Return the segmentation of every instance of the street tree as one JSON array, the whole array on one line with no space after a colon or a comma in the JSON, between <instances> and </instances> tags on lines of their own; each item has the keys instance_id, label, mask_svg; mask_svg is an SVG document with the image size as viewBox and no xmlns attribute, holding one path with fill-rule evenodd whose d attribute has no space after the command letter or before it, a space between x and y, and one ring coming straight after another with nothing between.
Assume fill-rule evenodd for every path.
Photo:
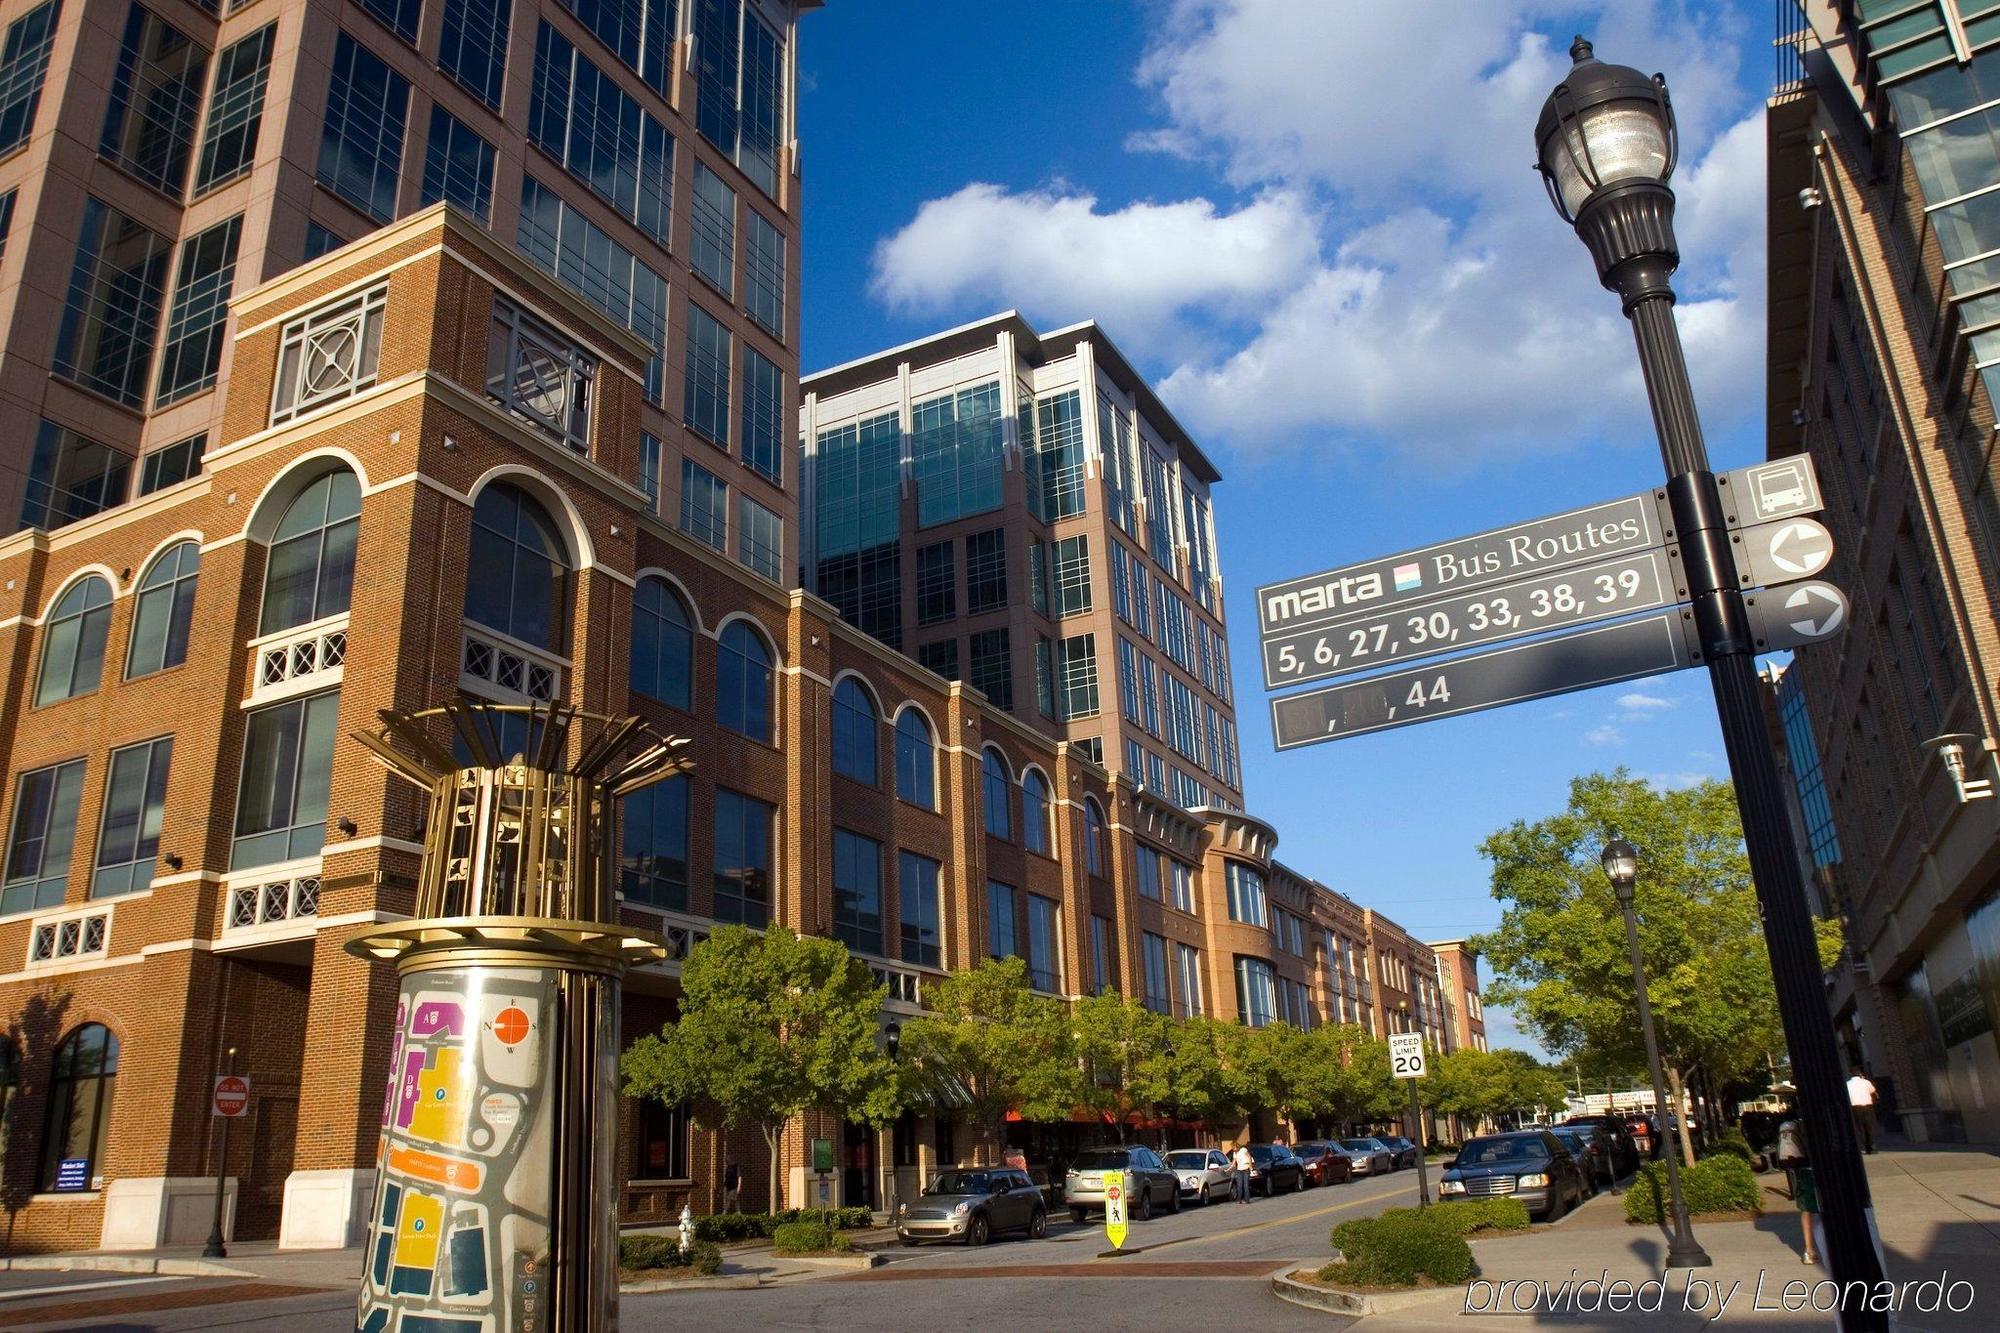
<instances>
[{"instance_id":1,"label":"street tree","mask_svg":"<svg viewBox=\"0 0 2000 1333\"><path fill-rule=\"evenodd\" d=\"M1076 1001L1071 1014L1077 1055L1081 1069L1081 1103L1087 1108L1113 1117L1122 1134L1129 1117L1153 1120L1172 1096L1171 1019L1146 1007L1136 999L1105 992Z\"/></svg>"},{"instance_id":2,"label":"street tree","mask_svg":"<svg viewBox=\"0 0 2000 1333\"><path fill-rule=\"evenodd\" d=\"M1165 1046L1152 1057L1159 1068L1156 1106L1161 1116L1185 1123L1201 1120L1215 1126L1241 1116L1245 1110L1237 1085L1225 1065L1224 1050L1232 1031L1242 1031L1238 1025L1221 1023L1203 1014L1167 1024Z\"/></svg>"},{"instance_id":3,"label":"street tree","mask_svg":"<svg viewBox=\"0 0 2000 1333\"><path fill-rule=\"evenodd\" d=\"M726 924L690 950L681 972L683 995L678 1018L635 1042L620 1061L629 1094L692 1107L696 1119L709 1128L753 1124L762 1132L769 1152L769 1199L775 1211L779 1197L779 1143L790 1120L813 1108L844 1120L888 1124L902 1108L898 1072L877 1044L884 988L839 941L799 935L777 924L760 933Z\"/></svg>"},{"instance_id":4,"label":"street tree","mask_svg":"<svg viewBox=\"0 0 2000 1333\"><path fill-rule=\"evenodd\" d=\"M1622 835L1640 850L1635 894L1641 944L1662 1054L1678 1086L1684 1071L1699 1070L1710 1084L1728 1081L1762 1058L1779 1031L1775 995L1733 789L1715 780L1676 790L1661 790L1623 770L1575 778L1565 810L1535 822L1518 821L1486 838L1480 850L1493 863L1491 894L1504 905L1500 926L1474 942L1496 973L1486 1001L1511 1006L1547 1051L1597 1066L1642 1067L1645 1060L1622 914L1598 859L1606 839ZM1822 960L1830 965L1838 950L1838 926L1821 922Z\"/></svg>"},{"instance_id":5,"label":"street tree","mask_svg":"<svg viewBox=\"0 0 2000 1333\"><path fill-rule=\"evenodd\" d=\"M981 1131L984 1147L997 1154L1004 1142L1005 1115L1013 1109L1029 1120L1066 1120L1086 1096L1070 1014L1060 1002L1032 992L1022 958L988 959L972 971L952 973L926 990L929 1012L902 1025L900 1057L908 1089L920 1093L948 1086Z\"/></svg>"}]
</instances>

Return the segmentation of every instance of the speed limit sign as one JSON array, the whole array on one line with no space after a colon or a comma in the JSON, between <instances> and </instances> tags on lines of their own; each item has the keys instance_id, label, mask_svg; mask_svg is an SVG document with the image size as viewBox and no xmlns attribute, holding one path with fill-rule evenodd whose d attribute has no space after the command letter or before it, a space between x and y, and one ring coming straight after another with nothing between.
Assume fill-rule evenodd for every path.
<instances>
[{"instance_id":1,"label":"speed limit sign","mask_svg":"<svg viewBox=\"0 0 2000 1333\"><path fill-rule=\"evenodd\" d=\"M1423 1035L1419 1033L1391 1034L1388 1039L1393 1077L1397 1079L1417 1079L1426 1076L1426 1066Z\"/></svg>"}]
</instances>

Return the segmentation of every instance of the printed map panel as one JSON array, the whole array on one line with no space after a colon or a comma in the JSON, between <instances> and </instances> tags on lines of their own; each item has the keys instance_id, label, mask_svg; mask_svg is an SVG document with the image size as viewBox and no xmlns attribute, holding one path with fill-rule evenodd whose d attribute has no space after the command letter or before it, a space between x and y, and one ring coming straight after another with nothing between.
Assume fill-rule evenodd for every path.
<instances>
[{"instance_id":1,"label":"printed map panel","mask_svg":"<svg viewBox=\"0 0 2000 1333\"><path fill-rule=\"evenodd\" d=\"M545 1089L552 1087L557 1046L548 1031L556 1005L557 973L527 969L463 968L418 972L403 978L379 1143L380 1187L356 1327L383 1333L482 1333L539 1328L548 1259L549 1144L553 1141Z\"/></svg>"}]
</instances>

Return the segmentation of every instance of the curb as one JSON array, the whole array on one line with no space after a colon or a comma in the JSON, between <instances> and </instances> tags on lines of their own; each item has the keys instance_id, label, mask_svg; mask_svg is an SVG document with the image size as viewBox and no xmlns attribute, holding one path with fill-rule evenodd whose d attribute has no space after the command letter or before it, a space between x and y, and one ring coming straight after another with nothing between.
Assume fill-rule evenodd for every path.
<instances>
[{"instance_id":1,"label":"curb","mask_svg":"<svg viewBox=\"0 0 2000 1333\"><path fill-rule=\"evenodd\" d=\"M1289 1263L1285 1269L1273 1274L1270 1280L1273 1293L1290 1304L1345 1316L1383 1315L1404 1312L1459 1295L1457 1288L1435 1288L1416 1291L1367 1295L1298 1282L1288 1276L1298 1265Z\"/></svg>"},{"instance_id":2,"label":"curb","mask_svg":"<svg viewBox=\"0 0 2000 1333\"><path fill-rule=\"evenodd\" d=\"M763 1284L755 1274L744 1274L684 1279L665 1279L623 1284L618 1289L620 1294L655 1294L674 1291L733 1290L753 1289Z\"/></svg>"},{"instance_id":3,"label":"curb","mask_svg":"<svg viewBox=\"0 0 2000 1333\"><path fill-rule=\"evenodd\" d=\"M90 1271L168 1276L259 1277L255 1272L202 1260L161 1259L136 1256L94 1255L50 1255L46 1256L23 1256L0 1259L0 1271Z\"/></svg>"},{"instance_id":4,"label":"curb","mask_svg":"<svg viewBox=\"0 0 2000 1333\"><path fill-rule=\"evenodd\" d=\"M777 1256L787 1262L803 1264L818 1268L838 1270L865 1270L881 1265L884 1261L879 1253L865 1251L849 1255L812 1256L800 1255Z\"/></svg>"}]
</instances>

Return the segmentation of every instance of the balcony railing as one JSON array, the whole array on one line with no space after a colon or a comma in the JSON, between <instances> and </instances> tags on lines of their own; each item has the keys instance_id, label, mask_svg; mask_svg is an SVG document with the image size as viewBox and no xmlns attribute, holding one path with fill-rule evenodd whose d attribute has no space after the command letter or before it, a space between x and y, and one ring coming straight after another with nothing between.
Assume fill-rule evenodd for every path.
<instances>
[{"instance_id":1,"label":"balcony railing","mask_svg":"<svg viewBox=\"0 0 2000 1333\"><path fill-rule=\"evenodd\" d=\"M348 620L344 615L334 620L295 628L284 633L251 641L257 664L252 690L253 697L304 689L315 689L339 683L345 655Z\"/></svg>"},{"instance_id":2,"label":"balcony railing","mask_svg":"<svg viewBox=\"0 0 2000 1333\"><path fill-rule=\"evenodd\" d=\"M511 700L553 701L559 693L561 665L552 658L522 646L468 627L464 635L461 659L461 683L484 695L501 695Z\"/></svg>"},{"instance_id":3,"label":"balcony railing","mask_svg":"<svg viewBox=\"0 0 2000 1333\"><path fill-rule=\"evenodd\" d=\"M247 930L268 925L316 917L321 884L317 872L255 882L235 884L229 887L224 932Z\"/></svg>"},{"instance_id":4,"label":"balcony railing","mask_svg":"<svg viewBox=\"0 0 2000 1333\"><path fill-rule=\"evenodd\" d=\"M110 912L101 910L86 914L35 922L31 931L28 963L32 965L59 962L74 958L103 954L107 947Z\"/></svg>"}]
</instances>

